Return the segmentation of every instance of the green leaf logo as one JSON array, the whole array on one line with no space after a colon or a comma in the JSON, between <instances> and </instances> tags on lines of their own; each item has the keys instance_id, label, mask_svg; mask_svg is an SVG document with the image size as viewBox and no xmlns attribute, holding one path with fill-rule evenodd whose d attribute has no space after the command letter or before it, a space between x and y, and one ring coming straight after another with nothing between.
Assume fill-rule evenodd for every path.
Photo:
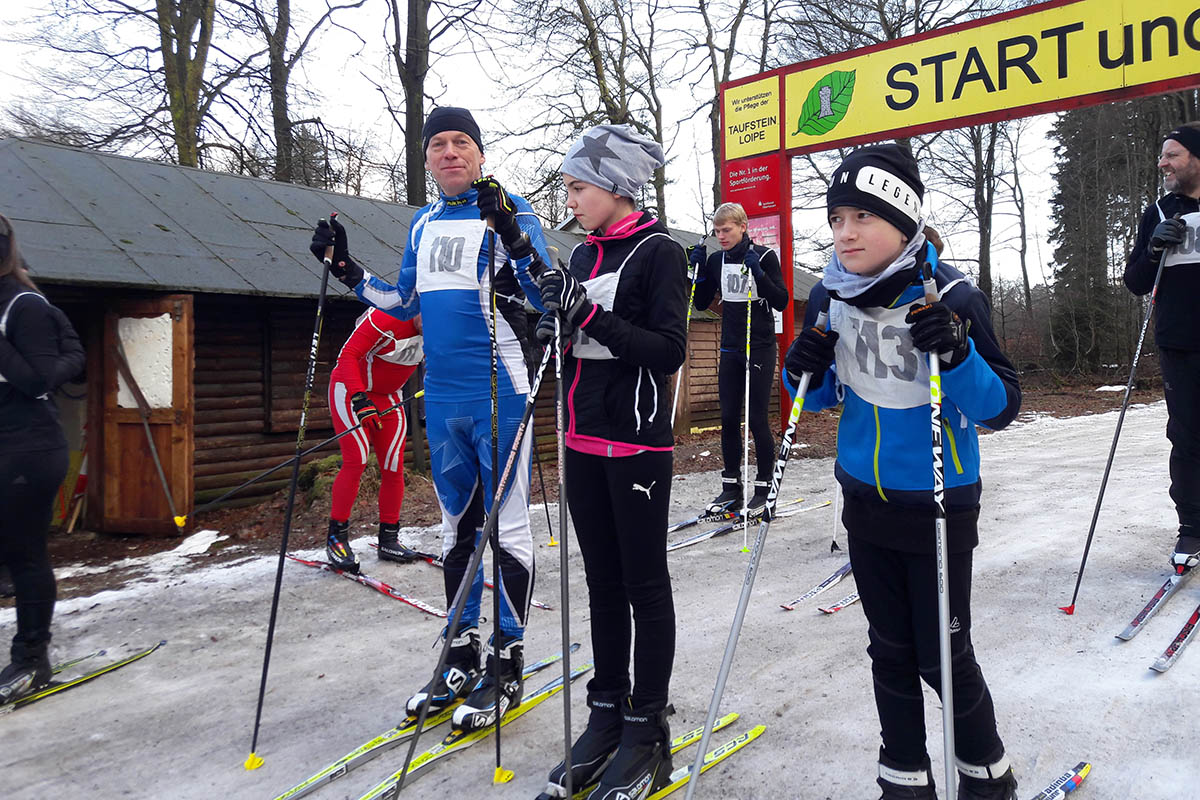
<instances>
[{"instance_id":1,"label":"green leaf logo","mask_svg":"<svg viewBox=\"0 0 1200 800\"><path fill-rule=\"evenodd\" d=\"M855 71L833 71L817 81L809 92L803 105L794 136L802 133L813 136L821 135L830 131L845 117L852 99L855 85Z\"/></svg>"}]
</instances>

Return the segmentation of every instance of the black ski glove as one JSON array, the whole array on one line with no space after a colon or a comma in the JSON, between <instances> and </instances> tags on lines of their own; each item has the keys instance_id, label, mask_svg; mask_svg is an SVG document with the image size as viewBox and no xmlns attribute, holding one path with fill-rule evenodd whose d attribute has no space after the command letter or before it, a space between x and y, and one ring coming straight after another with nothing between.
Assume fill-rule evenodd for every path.
<instances>
[{"instance_id":1,"label":"black ski glove","mask_svg":"<svg viewBox=\"0 0 1200 800\"><path fill-rule=\"evenodd\" d=\"M814 326L803 329L790 346L785 358L785 367L793 384L799 386L803 372L812 372L810 386L817 386L823 381L825 373L835 360L835 346L840 336L836 331L820 329Z\"/></svg>"},{"instance_id":2,"label":"black ski glove","mask_svg":"<svg viewBox=\"0 0 1200 800\"><path fill-rule=\"evenodd\" d=\"M552 344L555 330L555 312L547 311L542 314L535 329L535 338L544 346L548 346ZM572 332L571 327L564 322L561 326L561 332L564 338L569 338Z\"/></svg>"},{"instance_id":3,"label":"black ski glove","mask_svg":"<svg viewBox=\"0 0 1200 800\"><path fill-rule=\"evenodd\" d=\"M967 326L955 312L942 302L912 305L905 317L905 322L910 325L910 330L914 345L920 350L927 353L938 353L942 368L952 368L962 362L969 354Z\"/></svg>"},{"instance_id":4,"label":"black ski glove","mask_svg":"<svg viewBox=\"0 0 1200 800\"><path fill-rule=\"evenodd\" d=\"M1152 253L1156 256L1169 247L1183 242L1186 234L1186 225L1181 219L1171 218L1162 221L1154 228L1150 240Z\"/></svg>"},{"instance_id":5,"label":"black ski glove","mask_svg":"<svg viewBox=\"0 0 1200 800\"><path fill-rule=\"evenodd\" d=\"M481 219L489 219L506 248L515 259L527 256L532 249L527 235L522 232L516 221L517 209L512 199L496 179L489 175L476 180L471 184L478 194L477 202Z\"/></svg>"},{"instance_id":6,"label":"black ski glove","mask_svg":"<svg viewBox=\"0 0 1200 800\"><path fill-rule=\"evenodd\" d=\"M334 248L330 272L347 287L353 289L361 282L364 274L362 268L353 260L348 251L348 243L344 226L336 218L335 212L328 221L324 219L319 221L314 231L310 246L310 250L319 261L324 261L326 250L330 247Z\"/></svg>"},{"instance_id":7,"label":"black ski glove","mask_svg":"<svg viewBox=\"0 0 1200 800\"><path fill-rule=\"evenodd\" d=\"M751 247L749 247L743 260L744 265L748 268L753 276L757 279L763 275L763 270L761 266L759 254Z\"/></svg>"},{"instance_id":8,"label":"black ski glove","mask_svg":"<svg viewBox=\"0 0 1200 800\"><path fill-rule=\"evenodd\" d=\"M365 392L357 392L351 396L351 406L359 422L365 428L372 425L376 430L382 430L383 426L378 409L371 401Z\"/></svg>"},{"instance_id":9,"label":"black ski glove","mask_svg":"<svg viewBox=\"0 0 1200 800\"><path fill-rule=\"evenodd\" d=\"M701 270L707 261L707 248L702 244L692 246L688 250L688 258L691 265L691 270L696 271Z\"/></svg>"},{"instance_id":10,"label":"black ski glove","mask_svg":"<svg viewBox=\"0 0 1200 800\"><path fill-rule=\"evenodd\" d=\"M582 284L569 272L558 269L545 271L537 281L543 306L549 311L561 311L563 320L574 328L578 328L591 312L593 307Z\"/></svg>"}]
</instances>

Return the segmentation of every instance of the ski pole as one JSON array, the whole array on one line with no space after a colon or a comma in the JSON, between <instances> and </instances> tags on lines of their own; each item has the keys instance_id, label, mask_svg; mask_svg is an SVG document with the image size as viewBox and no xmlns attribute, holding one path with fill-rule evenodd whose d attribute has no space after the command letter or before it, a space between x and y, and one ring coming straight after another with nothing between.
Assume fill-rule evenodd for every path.
<instances>
[{"instance_id":1,"label":"ski pole","mask_svg":"<svg viewBox=\"0 0 1200 800\"><path fill-rule=\"evenodd\" d=\"M689 295L685 320L685 359L687 350L686 338L690 327L690 320L693 306L696 282L700 270L700 266L692 265ZM677 374L672 410L671 421L673 430L677 411L678 401L684 370L682 365ZM706 237L702 237L695 248L702 247Z\"/></svg>"},{"instance_id":2,"label":"ski pole","mask_svg":"<svg viewBox=\"0 0 1200 800\"><path fill-rule=\"evenodd\" d=\"M743 409L743 427L744 441L742 470L743 504L742 508L743 524L743 543L742 552L749 552L748 543L749 509L750 496L749 487L749 441L750 433L749 426L750 404L751 360L751 320L753 304L753 289L748 268L743 264L742 276L745 283L747 296L746 305L745 370Z\"/></svg>"},{"instance_id":3,"label":"ski pole","mask_svg":"<svg viewBox=\"0 0 1200 800\"><path fill-rule=\"evenodd\" d=\"M1168 250L1165 247L1160 255L1149 303L1143 320L1120 411L1090 524L1083 554L1070 604L1059 609L1067 614L1073 615L1095 530L1124 418L1130 399L1148 325L1156 305L1156 297ZM1178 213L1175 218L1180 218Z\"/></svg>"},{"instance_id":4,"label":"ski pole","mask_svg":"<svg viewBox=\"0 0 1200 800\"><path fill-rule=\"evenodd\" d=\"M491 417L490 421L492 493L491 513L498 518L503 497L497 492L497 475L499 471L498 373L497 300L495 285L495 232L491 219L488 219L487 242L490 306L490 345L491 349L490 374ZM500 658L503 643L500 622L502 590L500 568L500 544L498 523L492 527L493 579L493 614L492 657L495 670L495 752L496 764L493 777L493 784L507 783L513 779L513 772L502 767L501 752L502 682L499 678Z\"/></svg>"},{"instance_id":5,"label":"ski pole","mask_svg":"<svg viewBox=\"0 0 1200 800\"><path fill-rule=\"evenodd\" d=\"M555 365L556 442L558 465L559 528L563 535L560 553L560 597L563 650L564 758L566 797L570 798L574 795L571 757L572 739L571 709L570 621L567 524L568 514L565 490L565 438L566 422L563 387L563 367L562 321L561 313L555 315L554 345Z\"/></svg>"},{"instance_id":6,"label":"ski pole","mask_svg":"<svg viewBox=\"0 0 1200 800\"><path fill-rule=\"evenodd\" d=\"M939 646L946 789L947 798L955 796L957 775L955 758L953 696L951 661L950 617L947 557L947 521L944 500L944 483L942 429L942 393L940 377L940 354L931 352L928 357L930 373L931 438L933 475L933 496L936 508L935 527L938 594ZM926 303L938 302L939 297L930 262L925 260L922 271Z\"/></svg>"},{"instance_id":7,"label":"ski pole","mask_svg":"<svg viewBox=\"0 0 1200 800\"><path fill-rule=\"evenodd\" d=\"M126 381L129 389L135 400L147 440L149 450L167 502L168 507L178 531L182 533L186 520L186 515L179 515L161 461L149 424L151 409L133 375L118 332L115 339L114 348L118 369Z\"/></svg>"},{"instance_id":8,"label":"ski pole","mask_svg":"<svg viewBox=\"0 0 1200 800\"><path fill-rule=\"evenodd\" d=\"M251 751L243 766L248 770L258 769L264 762L257 754L257 746L275 628L285 560L290 532L299 472L300 458L306 429L308 408L314 380L327 291L327 281L332 265L334 248L330 245L325 251L314 326L305 378L305 385L297 436L296 451L284 513L283 526L268 627L252 740ZM336 211L330 214L330 220L336 218Z\"/></svg>"},{"instance_id":9,"label":"ski pole","mask_svg":"<svg viewBox=\"0 0 1200 800\"><path fill-rule=\"evenodd\" d=\"M212 509L223 501L285 467L291 464L298 456L291 456L285 460L237 486L215 499L206 503L193 511L191 516L195 517ZM321 449L362 428L362 423L359 423L315 445L304 450L300 455L301 459ZM400 408L407 400L419 398L425 394L423 388L410 398L406 398L379 413L381 417L386 416Z\"/></svg>"},{"instance_id":10,"label":"ski pole","mask_svg":"<svg viewBox=\"0 0 1200 800\"><path fill-rule=\"evenodd\" d=\"M533 454L533 458L537 465L539 481L550 539L547 546L555 547L559 544L555 538L549 510L544 478L544 471L540 459L537 440L536 430L532 440Z\"/></svg>"},{"instance_id":11,"label":"ski pole","mask_svg":"<svg viewBox=\"0 0 1200 800\"><path fill-rule=\"evenodd\" d=\"M835 477L833 486L834 490L833 510L832 531L830 547L830 552L836 552L840 550L837 539L840 509L842 497L841 488Z\"/></svg>"},{"instance_id":12,"label":"ski pole","mask_svg":"<svg viewBox=\"0 0 1200 800\"><path fill-rule=\"evenodd\" d=\"M432 680L436 680L442 674L453 639L452 632L456 631L464 611L464 599L482 560L483 551L492 533L498 526L499 516L498 502L493 501L492 508L485 517L483 530L469 561L463 577L455 593L447 626L447 635L444 639ZM498 496L502 496L509 486L520 451L522 440L532 420L537 395L547 366L554 349L550 347L546 347L526 398L525 407L503 470L497 484ZM396 795L402 790L420 736L429 711L429 698L420 707L415 728L397 786Z\"/></svg>"},{"instance_id":13,"label":"ski pole","mask_svg":"<svg viewBox=\"0 0 1200 800\"><path fill-rule=\"evenodd\" d=\"M763 550L768 529L774 514L779 490L792 447L792 442L812 376L812 372L804 372L801 378L779 448L766 503L744 579L742 588L720 667L715 688L710 702L697 756L692 766L685 800L692 800L700 777L708 744L718 713ZM822 327L828 322L828 298L814 323L818 327Z\"/></svg>"}]
</instances>

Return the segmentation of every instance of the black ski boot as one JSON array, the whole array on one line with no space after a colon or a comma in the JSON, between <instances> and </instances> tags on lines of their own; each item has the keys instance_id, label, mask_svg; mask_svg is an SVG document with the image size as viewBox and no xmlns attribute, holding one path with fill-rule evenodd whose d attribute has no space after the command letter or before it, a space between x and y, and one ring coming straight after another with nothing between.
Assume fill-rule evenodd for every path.
<instances>
[{"instance_id":1,"label":"black ski boot","mask_svg":"<svg viewBox=\"0 0 1200 800\"><path fill-rule=\"evenodd\" d=\"M479 730L495 724L496 712L497 684L499 688L501 718L509 710L520 703L523 695L523 639L513 637L501 646L498 656L490 640L487 646L487 663L483 677L461 706L456 709L452 718L452 728L470 731Z\"/></svg>"},{"instance_id":2,"label":"black ski boot","mask_svg":"<svg viewBox=\"0 0 1200 800\"><path fill-rule=\"evenodd\" d=\"M15 597L15 587L12 581L8 565L0 564L0 597Z\"/></svg>"},{"instance_id":3,"label":"black ski boot","mask_svg":"<svg viewBox=\"0 0 1200 800\"><path fill-rule=\"evenodd\" d=\"M331 565L347 572L358 574L360 567L359 562L349 543L348 522L341 522L331 519L329 525L329 531L326 546L326 557Z\"/></svg>"},{"instance_id":4,"label":"black ski boot","mask_svg":"<svg viewBox=\"0 0 1200 800\"><path fill-rule=\"evenodd\" d=\"M400 563L411 563L422 559L419 554L402 545L399 541L399 523L392 524L380 522L378 537L378 559Z\"/></svg>"},{"instance_id":5,"label":"black ski boot","mask_svg":"<svg viewBox=\"0 0 1200 800\"><path fill-rule=\"evenodd\" d=\"M452 641L442 675L428 684L407 701L406 710L411 715L419 714L421 705L429 698L430 702L429 714L434 714L444 709L455 701L466 697L478 683L479 671L480 640L477 628L471 627L461 632Z\"/></svg>"},{"instance_id":6,"label":"black ski boot","mask_svg":"<svg viewBox=\"0 0 1200 800\"><path fill-rule=\"evenodd\" d=\"M671 706L659 711L648 712L633 709L630 701L623 710L623 724L620 744L608 767L604 770L598 787L589 797L594 800L639 800L650 796L668 784L673 768L670 747L671 736L666 718L675 711Z\"/></svg>"},{"instance_id":7,"label":"black ski boot","mask_svg":"<svg viewBox=\"0 0 1200 800\"><path fill-rule=\"evenodd\" d=\"M760 517L766 508L770 485L770 481L755 481L754 486L754 493L749 502L747 510L751 518Z\"/></svg>"},{"instance_id":8,"label":"black ski boot","mask_svg":"<svg viewBox=\"0 0 1200 800\"><path fill-rule=\"evenodd\" d=\"M717 514L741 510L743 500L743 495L739 475L732 475L722 472L722 491L705 509L705 514Z\"/></svg>"},{"instance_id":9,"label":"black ski boot","mask_svg":"<svg viewBox=\"0 0 1200 800\"><path fill-rule=\"evenodd\" d=\"M902 765L888 758L880 748L877 783L882 790L881 800L938 800L933 777L930 773L930 763L927 756L921 765Z\"/></svg>"},{"instance_id":10,"label":"black ski boot","mask_svg":"<svg viewBox=\"0 0 1200 800\"><path fill-rule=\"evenodd\" d=\"M30 645L14 642L11 649L12 662L0 672L0 706L10 703L35 692L48 685L53 675L47 652L48 644Z\"/></svg>"},{"instance_id":11,"label":"black ski boot","mask_svg":"<svg viewBox=\"0 0 1200 800\"><path fill-rule=\"evenodd\" d=\"M615 754L620 743L622 731L622 709L628 696L624 692L589 693L586 701L591 713L585 730L572 746L571 753L572 790L577 794L598 781ZM547 788L536 800L554 800L567 797L564 762L560 762L550 773Z\"/></svg>"},{"instance_id":12,"label":"black ski boot","mask_svg":"<svg viewBox=\"0 0 1200 800\"><path fill-rule=\"evenodd\" d=\"M1179 574L1189 571L1200 563L1200 533L1191 526L1181 526L1178 540L1173 553L1171 562Z\"/></svg>"},{"instance_id":13,"label":"black ski boot","mask_svg":"<svg viewBox=\"0 0 1200 800\"><path fill-rule=\"evenodd\" d=\"M1001 752L1000 758L986 766L976 766L959 760L957 764L960 775L957 800L1018 800L1017 785L1008 757Z\"/></svg>"}]
</instances>

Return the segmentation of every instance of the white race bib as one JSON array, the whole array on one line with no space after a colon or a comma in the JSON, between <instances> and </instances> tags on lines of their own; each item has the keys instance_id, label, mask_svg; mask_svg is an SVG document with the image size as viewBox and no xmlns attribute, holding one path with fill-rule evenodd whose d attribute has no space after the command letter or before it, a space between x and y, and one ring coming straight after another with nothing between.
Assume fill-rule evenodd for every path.
<instances>
[{"instance_id":1,"label":"white race bib","mask_svg":"<svg viewBox=\"0 0 1200 800\"><path fill-rule=\"evenodd\" d=\"M722 253L721 291L723 302L730 302L745 303L750 302L750 298L761 299L754 279L750 272L742 263L727 263Z\"/></svg>"},{"instance_id":2,"label":"white race bib","mask_svg":"<svg viewBox=\"0 0 1200 800\"><path fill-rule=\"evenodd\" d=\"M1179 266L1200 266L1200 212L1194 212L1181 217L1186 226L1183 242L1170 248L1167 252L1164 267Z\"/></svg>"},{"instance_id":3,"label":"white race bib","mask_svg":"<svg viewBox=\"0 0 1200 800\"><path fill-rule=\"evenodd\" d=\"M478 264L487 224L482 220L436 220L425 223L422 232L417 254L417 293L449 290L479 290ZM498 259L498 264L503 264L502 259Z\"/></svg>"},{"instance_id":4,"label":"white race bib","mask_svg":"<svg viewBox=\"0 0 1200 800\"><path fill-rule=\"evenodd\" d=\"M620 277L624 264L617 272L603 274L583 282L589 300L607 310L612 310ZM590 339L583 330L577 330L573 336L572 353L576 358L598 360L607 360L616 358L607 347Z\"/></svg>"},{"instance_id":5,"label":"white race bib","mask_svg":"<svg viewBox=\"0 0 1200 800\"><path fill-rule=\"evenodd\" d=\"M860 308L835 300L830 303L830 325L840 335L835 347L838 379L866 401L881 407L899 409L918 407L930 403L930 375L928 355L914 346L909 326L904 320L911 303L895 308ZM941 297L960 280L954 280L940 291Z\"/></svg>"}]
</instances>

